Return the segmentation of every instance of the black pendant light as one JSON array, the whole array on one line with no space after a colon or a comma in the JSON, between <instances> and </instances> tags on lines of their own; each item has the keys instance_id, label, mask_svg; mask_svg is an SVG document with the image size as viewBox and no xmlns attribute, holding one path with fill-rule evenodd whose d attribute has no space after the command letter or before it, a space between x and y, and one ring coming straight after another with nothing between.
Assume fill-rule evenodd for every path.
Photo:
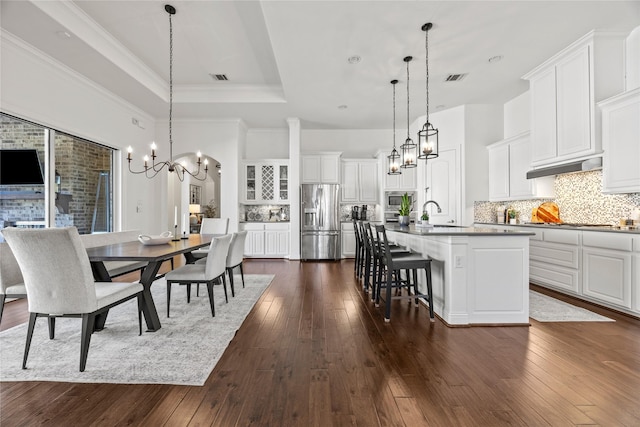
<instances>
[{"instance_id":1,"label":"black pendant light","mask_svg":"<svg viewBox=\"0 0 640 427\"><path fill-rule=\"evenodd\" d=\"M398 175L402 173L400 169L400 156L396 148L396 101L396 85L399 81L395 79L390 82L393 86L393 148L391 153L388 157L388 175Z\"/></svg>"},{"instance_id":2,"label":"black pendant light","mask_svg":"<svg viewBox=\"0 0 640 427\"><path fill-rule=\"evenodd\" d=\"M130 172L136 174L144 174L148 178L153 178L162 170L166 167L169 172L175 172L177 177L181 182L187 176L200 181L206 181L208 172L208 160L201 161L202 154L198 150L197 157L197 170L191 171L183 164L174 161L173 156L172 122L173 106L173 35L172 16L176 14L176 9L171 5L167 4L163 7L168 14L169 20L169 159L161 162L156 162L156 143L151 143L151 157L144 155L144 165L142 170L133 170L131 166L132 156L132 148L130 145L127 150L127 159ZM203 163L204 165L204 171L200 170ZM151 165L148 164L150 159Z\"/></svg>"},{"instance_id":3,"label":"black pendant light","mask_svg":"<svg viewBox=\"0 0 640 427\"><path fill-rule=\"evenodd\" d=\"M402 155L402 168L412 168L417 167L417 146L410 137L409 120L410 122L410 107L409 102L410 98L409 93L409 63L412 59L412 56L408 56L403 59L407 65L407 137L404 144L400 146Z\"/></svg>"},{"instance_id":4,"label":"black pendant light","mask_svg":"<svg viewBox=\"0 0 640 427\"><path fill-rule=\"evenodd\" d=\"M426 160L438 157L438 130L433 127L429 120L429 90L428 41L428 32L432 27L432 23L427 23L422 26L422 29L425 33L426 67L426 120L421 131L418 132L418 138L419 154L418 158Z\"/></svg>"}]
</instances>

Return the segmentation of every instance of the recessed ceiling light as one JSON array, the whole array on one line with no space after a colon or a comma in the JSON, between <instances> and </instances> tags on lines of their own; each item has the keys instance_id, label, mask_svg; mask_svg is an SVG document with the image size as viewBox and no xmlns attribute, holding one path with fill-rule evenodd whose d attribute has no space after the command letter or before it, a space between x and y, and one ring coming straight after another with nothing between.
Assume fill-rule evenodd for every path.
<instances>
[{"instance_id":1,"label":"recessed ceiling light","mask_svg":"<svg viewBox=\"0 0 640 427\"><path fill-rule=\"evenodd\" d=\"M69 39L71 38L71 34L69 32L65 31L60 31L56 32L56 34L59 38L64 39Z\"/></svg>"},{"instance_id":2,"label":"recessed ceiling light","mask_svg":"<svg viewBox=\"0 0 640 427\"><path fill-rule=\"evenodd\" d=\"M339 105L338 108L339 109L343 110L348 108L348 106L343 104L344 105Z\"/></svg>"},{"instance_id":3,"label":"recessed ceiling light","mask_svg":"<svg viewBox=\"0 0 640 427\"><path fill-rule=\"evenodd\" d=\"M491 63L495 63L500 61L504 58L503 57L502 55L497 55L488 59L488 62Z\"/></svg>"},{"instance_id":4,"label":"recessed ceiling light","mask_svg":"<svg viewBox=\"0 0 640 427\"><path fill-rule=\"evenodd\" d=\"M351 64L356 64L360 62L362 58L361 57L357 55L353 55L348 58L348 62Z\"/></svg>"}]
</instances>

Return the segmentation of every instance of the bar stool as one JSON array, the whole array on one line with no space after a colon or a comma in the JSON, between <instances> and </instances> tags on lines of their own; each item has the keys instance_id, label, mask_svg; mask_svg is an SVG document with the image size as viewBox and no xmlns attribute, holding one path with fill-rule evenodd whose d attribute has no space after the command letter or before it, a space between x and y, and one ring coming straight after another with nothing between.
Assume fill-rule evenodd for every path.
<instances>
[{"instance_id":1,"label":"bar stool","mask_svg":"<svg viewBox=\"0 0 640 427\"><path fill-rule=\"evenodd\" d=\"M381 255L382 264L378 274L376 297L376 305L378 305L380 297L382 284L382 267L386 267L385 321L390 322L391 300L400 298L407 299L414 299L417 308L419 298L425 298L429 306L429 314L431 323L435 321L433 306L432 288L431 259L425 258L418 254L405 254L395 255L390 250L385 228L383 225L376 225L376 230L378 250ZM417 269L425 269L426 278L427 294L419 294L417 287ZM406 287L408 291L408 296L398 295L392 295L392 288L398 289L402 287ZM401 269L406 271L406 281L401 280L400 273ZM413 280L413 296L411 293L412 278ZM395 280L391 279L395 276Z\"/></svg>"},{"instance_id":2,"label":"bar stool","mask_svg":"<svg viewBox=\"0 0 640 427\"><path fill-rule=\"evenodd\" d=\"M356 241L355 257L354 264L354 273L357 278L361 278L364 264L364 244L362 234L361 221L357 221L354 219L352 219L352 223L353 223Z\"/></svg>"},{"instance_id":3,"label":"bar stool","mask_svg":"<svg viewBox=\"0 0 640 427\"><path fill-rule=\"evenodd\" d=\"M375 301L382 269L382 259L376 236L372 229L371 224L367 222L362 224L363 226L365 239L365 245L368 251L365 261L366 262L364 284L365 292L368 292L370 284L369 277L373 276L373 285L371 285L371 301ZM411 252L397 245L388 244L389 251L397 257L406 256L411 254Z\"/></svg>"}]
</instances>

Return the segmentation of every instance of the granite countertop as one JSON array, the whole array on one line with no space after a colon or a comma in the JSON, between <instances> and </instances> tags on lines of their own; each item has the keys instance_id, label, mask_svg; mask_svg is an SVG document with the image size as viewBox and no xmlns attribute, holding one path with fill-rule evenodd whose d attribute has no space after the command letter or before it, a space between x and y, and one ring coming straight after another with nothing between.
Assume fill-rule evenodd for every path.
<instances>
[{"instance_id":1,"label":"granite countertop","mask_svg":"<svg viewBox=\"0 0 640 427\"><path fill-rule=\"evenodd\" d=\"M524 227L567 230L592 231L601 232L608 232L628 234L640 234L640 229L638 226L624 227L605 225L569 225L565 224L561 225L553 224L546 224L524 223L512 225L513 224L495 223L475 223L478 224L495 225L513 227Z\"/></svg>"},{"instance_id":2,"label":"granite countertop","mask_svg":"<svg viewBox=\"0 0 640 427\"><path fill-rule=\"evenodd\" d=\"M269 221L270 220L239 220L239 223L288 223L291 221L287 220Z\"/></svg>"},{"instance_id":3,"label":"granite countertop","mask_svg":"<svg viewBox=\"0 0 640 427\"><path fill-rule=\"evenodd\" d=\"M511 231L507 230L498 230L491 228L458 226L438 225L427 228L417 227L413 225L408 226L390 225L385 226L387 230L415 235L430 236L510 236L525 236L534 235L534 233L526 231L516 230Z\"/></svg>"}]
</instances>

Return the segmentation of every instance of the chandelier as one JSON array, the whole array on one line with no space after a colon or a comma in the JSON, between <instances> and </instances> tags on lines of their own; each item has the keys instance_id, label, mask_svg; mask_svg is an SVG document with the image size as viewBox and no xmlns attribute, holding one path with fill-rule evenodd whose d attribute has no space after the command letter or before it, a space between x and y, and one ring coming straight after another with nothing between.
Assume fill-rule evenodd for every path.
<instances>
[{"instance_id":1,"label":"chandelier","mask_svg":"<svg viewBox=\"0 0 640 427\"><path fill-rule=\"evenodd\" d=\"M402 168L412 168L417 167L416 156L417 158L417 146L410 137L409 120L410 120L409 95L409 62L413 59L412 56L408 56L403 59L407 65L407 137L404 144L400 146L402 154Z\"/></svg>"},{"instance_id":2,"label":"chandelier","mask_svg":"<svg viewBox=\"0 0 640 427\"><path fill-rule=\"evenodd\" d=\"M438 129L435 129L429 120L429 78L428 55L428 32L432 27L432 23L426 23L421 27L425 34L426 66L426 120L421 131L418 132L419 159L423 159L425 160L438 157Z\"/></svg>"},{"instance_id":3,"label":"chandelier","mask_svg":"<svg viewBox=\"0 0 640 427\"><path fill-rule=\"evenodd\" d=\"M399 162L400 156L396 148L396 137L395 133L396 129L396 102L396 85L399 81L395 79L390 82L393 86L393 148L391 153L388 157L388 175L397 175L402 173L399 167Z\"/></svg>"},{"instance_id":4,"label":"chandelier","mask_svg":"<svg viewBox=\"0 0 640 427\"><path fill-rule=\"evenodd\" d=\"M144 169L136 171L131 169L132 154L133 150L130 145L127 149L127 160L130 173L139 174L144 173L147 178L153 178L166 167L169 172L175 172L179 180L183 181L186 174L197 180L202 181L206 181L208 170L208 160L201 161L202 154L199 150L197 153L197 170L191 171L188 169L186 163L178 163L173 160L172 118L173 104L173 40L172 17L176 12L176 8L168 4L163 7L169 16L170 39L169 50L169 115L169 160L160 162L156 162L156 151L157 147L155 143L151 143L151 157L145 155L143 159L144 161ZM204 175L201 177L201 167L204 162Z\"/></svg>"}]
</instances>

